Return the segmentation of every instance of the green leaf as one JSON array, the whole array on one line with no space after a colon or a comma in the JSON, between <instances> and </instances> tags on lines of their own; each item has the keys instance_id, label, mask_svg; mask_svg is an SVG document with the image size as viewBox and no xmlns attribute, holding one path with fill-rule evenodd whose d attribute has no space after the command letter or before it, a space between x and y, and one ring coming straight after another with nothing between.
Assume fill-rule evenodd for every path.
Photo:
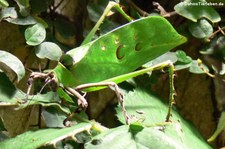
<instances>
[{"instance_id":1,"label":"green leaf","mask_svg":"<svg viewBox=\"0 0 225 149\"><path fill-rule=\"evenodd\" d=\"M166 135L163 131L157 130L157 128L151 128L133 129L131 124L130 129L127 125L123 126L122 126L108 130L97 136L93 138L92 142L87 143L86 149L97 149L101 148L114 149L119 148L128 149L165 149L163 148L172 149L186 148L188 147L175 140Z\"/></svg>"},{"instance_id":2,"label":"green leaf","mask_svg":"<svg viewBox=\"0 0 225 149\"><path fill-rule=\"evenodd\" d=\"M133 71L137 69L144 64L158 57L179 45L186 42L186 38L177 33L173 27L165 18L158 16L152 16L137 20L122 26L102 36L96 40L80 47L71 50L66 53L73 58L75 62L69 69L75 81L68 83L68 78L63 78L58 69L56 73L58 77L59 81L68 86L76 86L81 84L94 82L98 82L122 75ZM166 30L163 32L159 32L159 30ZM95 76L97 71L99 75ZM109 72L110 67L110 74Z\"/></svg>"},{"instance_id":3,"label":"green leaf","mask_svg":"<svg viewBox=\"0 0 225 149\"><path fill-rule=\"evenodd\" d=\"M198 62L196 61L198 60L193 60L190 67L189 66L189 70L191 73L200 74L205 73L199 66ZM204 69L207 73L209 70L207 66L203 64L200 65L204 68Z\"/></svg>"},{"instance_id":4,"label":"green leaf","mask_svg":"<svg viewBox=\"0 0 225 149\"><path fill-rule=\"evenodd\" d=\"M45 107L53 106L59 109L65 113L70 114L71 112L68 107L62 104L61 101L61 100L56 92L48 92L45 94L40 94L32 95L28 96L28 101L26 103L22 104L19 105L19 108L26 108L27 106L34 105L41 105ZM23 100L26 94L24 92Z\"/></svg>"},{"instance_id":5,"label":"green leaf","mask_svg":"<svg viewBox=\"0 0 225 149\"><path fill-rule=\"evenodd\" d=\"M5 20L13 24L20 25L32 25L37 23L37 22L33 17L29 16L22 18L14 18L16 19L12 18L6 18Z\"/></svg>"},{"instance_id":6,"label":"green leaf","mask_svg":"<svg viewBox=\"0 0 225 149\"><path fill-rule=\"evenodd\" d=\"M176 50L176 55L178 59L176 63L174 64L175 68L175 70L179 70L186 69L190 67L192 63L192 61L191 57L187 56L185 52L180 50L178 50L177 52Z\"/></svg>"},{"instance_id":7,"label":"green leaf","mask_svg":"<svg viewBox=\"0 0 225 149\"><path fill-rule=\"evenodd\" d=\"M71 112L68 108L61 103L61 99L59 97L57 93L53 92L49 92L45 94L41 94L33 95L28 96L28 100L26 103L22 104L20 103L23 103L26 95L27 94L18 89L13 85L5 74L0 72L0 93L1 91L0 98L0 106L13 106L15 105L22 109L32 105L41 105L45 107L53 106L59 109L65 113L70 114Z\"/></svg>"},{"instance_id":8,"label":"green leaf","mask_svg":"<svg viewBox=\"0 0 225 149\"><path fill-rule=\"evenodd\" d=\"M8 7L9 5L7 1L5 0L0 0L0 6L4 7Z\"/></svg>"},{"instance_id":9,"label":"green leaf","mask_svg":"<svg viewBox=\"0 0 225 149\"><path fill-rule=\"evenodd\" d=\"M161 99L152 93L149 93L142 89L138 88L139 89L136 89L132 92L130 92L124 96L125 105L128 113L130 114L128 115L133 115L135 119L133 120L135 121L139 119L140 121L144 120L144 124L149 126L164 122L168 109L167 105L161 101ZM123 123L125 122L124 119L124 118L121 112L121 108L119 107L115 110L117 110L119 120Z\"/></svg>"},{"instance_id":10,"label":"green leaf","mask_svg":"<svg viewBox=\"0 0 225 149\"><path fill-rule=\"evenodd\" d=\"M51 60L55 60L58 61L62 55L62 51L58 45L54 43L50 42L44 42L42 43L36 47L35 48L35 52L36 56L42 59L46 58Z\"/></svg>"},{"instance_id":11,"label":"green leaf","mask_svg":"<svg viewBox=\"0 0 225 149\"><path fill-rule=\"evenodd\" d=\"M67 118L66 114L53 107L46 107L42 112L42 116L45 123L47 127L56 127L60 128L65 127L63 123L63 121Z\"/></svg>"},{"instance_id":12,"label":"green leaf","mask_svg":"<svg viewBox=\"0 0 225 149\"><path fill-rule=\"evenodd\" d=\"M179 62L187 64L192 62L192 61L191 57L187 56L185 52L183 51L178 50L177 52L176 50L176 55L178 59Z\"/></svg>"},{"instance_id":13,"label":"green leaf","mask_svg":"<svg viewBox=\"0 0 225 149\"><path fill-rule=\"evenodd\" d=\"M47 145L56 145L56 143L64 139L69 138L74 138L74 134L75 135L81 132L90 130L92 126L90 123L80 123L70 127L59 129L42 129L34 131L29 131L20 135L19 135L14 138L8 139L1 142L0 143L0 148L4 149L9 148L14 149L19 148L28 149L32 149Z\"/></svg>"},{"instance_id":14,"label":"green leaf","mask_svg":"<svg viewBox=\"0 0 225 149\"><path fill-rule=\"evenodd\" d=\"M46 35L46 31L43 25L39 23L36 24L30 27L25 30L25 36L26 42L28 45L35 46L39 44L45 40Z\"/></svg>"},{"instance_id":15,"label":"green leaf","mask_svg":"<svg viewBox=\"0 0 225 149\"><path fill-rule=\"evenodd\" d=\"M9 53L5 51L1 51L0 49L0 69L2 69L7 75L12 80L13 80L15 75L16 75L17 79L17 81L19 81L24 77L25 73L25 69L22 62L15 56L10 53Z\"/></svg>"},{"instance_id":16,"label":"green leaf","mask_svg":"<svg viewBox=\"0 0 225 149\"><path fill-rule=\"evenodd\" d=\"M1 10L0 17L0 21L5 18L15 18L13 19L17 18L17 13L15 9L15 7L7 7L9 8L5 8Z\"/></svg>"},{"instance_id":17,"label":"green leaf","mask_svg":"<svg viewBox=\"0 0 225 149\"><path fill-rule=\"evenodd\" d=\"M188 63L188 64L178 62L174 64L175 69L176 71L189 68L190 67L192 63Z\"/></svg>"},{"instance_id":18,"label":"green leaf","mask_svg":"<svg viewBox=\"0 0 225 149\"><path fill-rule=\"evenodd\" d=\"M161 144L168 144L173 142L174 147L185 148L189 148L191 143L191 148L194 149L205 148L203 149L211 148L205 141L198 132L195 128L194 128L185 120L173 109L171 118L169 123L165 123L166 116L168 111L168 105L163 102L160 98L152 93L145 90L146 89L138 88L133 91L134 92L130 92L124 96L124 101L128 114L132 115L132 119L133 123L140 123L144 128L148 127L146 128L157 130L156 134L150 134L151 132L143 132L143 139L149 135L158 137L157 134L162 132L163 137L158 139L161 140L166 137L166 140L156 145L160 145L154 148L159 148ZM117 108L118 117L121 122L124 123L124 117L121 111L121 108ZM152 139L146 139L146 143L151 140ZM165 131L161 131L160 129L161 128ZM107 137L101 138L103 139ZM139 134L140 132L136 133ZM118 137L119 139L119 134Z\"/></svg>"},{"instance_id":19,"label":"green leaf","mask_svg":"<svg viewBox=\"0 0 225 149\"><path fill-rule=\"evenodd\" d=\"M220 21L221 19L219 15L215 9L211 6L203 5L207 2L204 0L186 0L183 2L178 3L180 4L175 5L174 10L175 8L176 13L177 13L182 16L187 18L188 19L192 20L193 22L197 22L197 20L204 17L211 21L211 22L215 23Z\"/></svg>"},{"instance_id":20,"label":"green leaf","mask_svg":"<svg viewBox=\"0 0 225 149\"><path fill-rule=\"evenodd\" d=\"M205 19L204 18L199 20L197 21L199 22L191 22L189 26L189 30L194 37L199 38L206 38L210 36L213 32L213 28L211 24Z\"/></svg>"}]
</instances>

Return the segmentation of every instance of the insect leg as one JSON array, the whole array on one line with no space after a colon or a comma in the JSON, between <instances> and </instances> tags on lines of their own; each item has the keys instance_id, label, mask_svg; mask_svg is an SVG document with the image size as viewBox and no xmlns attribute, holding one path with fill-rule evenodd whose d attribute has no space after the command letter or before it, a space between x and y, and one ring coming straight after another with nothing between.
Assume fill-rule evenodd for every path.
<instances>
[{"instance_id":1,"label":"insect leg","mask_svg":"<svg viewBox=\"0 0 225 149\"><path fill-rule=\"evenodd\" d=\"M90 32L86 37L84 41L82 42L82 46L83 45L91 41L92 38L98 29L100 25L101 25L105 18L110 12L112 8L116 8L116 10L124 16L127 20L131 22L132 20L123 10L118 3L111 1L109 1L109 2L103 13L100 18L96 24Z\"/></svg>"},{"instance_id":2,"label":"insect leg","mask_svg":"<svg viewBox=\"0 0 225 149\"><path fill-rule=\"evenodd\" d=\"M175 68L174 68L173 64L169 64L168 66L169 70L169 87L170 91L169 100L169 105L168 112L166 118L166 122L167 122L171 121L169 120L171 115L172 109L173 104L175 104L174 96L176 95L174 85L174 76L175 76L174 72Z\"/></svg>"},{"instance_id":3,"label":"insect leg","mask_svg":"<svg viewBox=\"0 0 225 149\"><path fill-rule=\"evenodd\" d=\"M82 89L91 87L96 86L105 86L114 87L116 95L121 106L122 110L125 120L126 124L128 125L130 121L130 117L127 113L124 103L123 97L118 86L115 82L101 82L97 83L91 83L80 85L75 88L76 90L80 90Z\"/></svg>"},{"instance_id":4,"label":"insect leg","mask_svg":"<svg viewBox=\"0 0 225 149\"><path fill-rule=\"evenodd\" d=\"M44 86L42 88L40 92L41 92L46 85L51 82L55 82L57 85L57 81L58 82L56 77L52 72L46 73L36 72L32 72L28 80L28 87L24 102L25 103L27 102L29 94L30 94L31 89L33 85L34 80L37 79L45 79L45 83L46 82Z\"/></svg>"},{"instance_id":5,"label":"insect leg","mask_svg":"<svg viewBox=\"0 0 225 149\"><path fill-rule=\"evenodd\" d=\"M86 100L80 93L76 91L77 90L69 87L65 87L66 90L78 98L78 105L81 105L83 107L81 108L85 108L89 105L88 104Z\"/></svg>"}]
</instances>

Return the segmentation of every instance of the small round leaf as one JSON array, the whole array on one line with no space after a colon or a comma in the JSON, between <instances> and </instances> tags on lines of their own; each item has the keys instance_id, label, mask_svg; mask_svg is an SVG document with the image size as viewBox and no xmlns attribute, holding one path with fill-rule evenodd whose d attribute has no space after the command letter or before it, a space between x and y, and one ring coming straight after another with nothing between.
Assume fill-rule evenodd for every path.
<instances>
[{"instance_id":1,"label":"small round leaf","mask_svg":"<svg viewBox=\"0 0 225 149\"><path fill-rule=\"evenodd\" d=\"M221 20L220 16L216 10L211 6L208 6L204 5L206 1L204 0L186 0L183 2L181 2L176 5L175 5L174 9L176 13L194 22L198 22L196 21L201 18L206 18L212 22L215 23L220 21ZM219 3L222 4L224 3Z\"/></svg>"},{"instance_id":2,"label":"small round leaf","mask_svg":"<svg viewBox=\"0 0 225 149\"><path fill-rule=\"evenodd\" d=\"M187 64L191 63L192 61L191 57L187 56L185 52L180 50L178 50L177 52L176 50L176 55L178 59L178 61L182 63Z\"/></svg>"},{"instance_id":3,"label":"small round leaf","mask_svg":"<svg viewBox=\"0 0 225 149\"><path fill-rule=\"evenodd\" d=\"M15 73L17 77L17 81L19 81L24 77L25 73L25 69L21 61L15 56L10 53L9 53L5 51L1 51L0 49L0 69L3 70L10 79L12 81L14 79Z\"/></svg>"},{"instance_id":4,"label":"small round leaf","mask_svg":"<svg viewBox=\"0 0 225 149\"><path fill-rule=\"evenodd\" d=\"M203 64L202 65L200 68L199 65L197 61L195 60L193 60L189 68L189 72L197 74L201 74L206 73L203 71L209 72L209 70L207 66ZM204 71L202 69L203 67Z\"/></svg>"},{"instance_id":5,"label":"small round leaf","mask_svg":"<svg viewBox=\"0 0 225 149\"><path fill-rule=\"evenodd\" d=\"M39 23L36 24L30 27L25 30L25 36L26 42L28 45L35 46L39 44L45 40L46 35L46 31L43 25Z\"/></svg>"},{"instance_id":6,"label":"small round leaf","mask_svg":"<svg viewBox=\"0 0 225 149\"><path fill-rule=\"evenodd\" d=\"M35 52L37 56L38 57L42 59L46 58L51 60L55 60L58 61L62 55L62 51L59 46L54 43L50 42L44 42L42 43L36 47Z\"/></svg>"},{"instance_id":7,"label":"small round leaf","mask_svg":"<svg viewBox=\"0 0 225 149\"><path fill-rule=\"evenodd\" d=\"M198 20L198 22L192 22L189 27L189 30L194 37L199 38L206 38L210 36L213 32L213 28L211 24L205 19L202 19Z\"/></svg>"},{"instance_id":8,"label":"small round leaf","mask_svg":"<svg viewBox=\"0 0 225 149\"><path fill-rule=\"evenodd\" d=\"M15 9L15 7L7 7L9 8L5 8L1 10L0 15L0 20L7 18L17 18L17 13Z\"/></svg>"}]
</instances>

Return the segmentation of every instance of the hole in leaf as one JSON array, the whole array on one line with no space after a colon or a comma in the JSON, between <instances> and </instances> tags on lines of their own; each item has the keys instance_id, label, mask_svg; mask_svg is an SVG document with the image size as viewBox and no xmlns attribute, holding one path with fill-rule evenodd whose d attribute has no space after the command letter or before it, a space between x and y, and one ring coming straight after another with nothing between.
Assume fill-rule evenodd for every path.
<instances>
[{"instance_id":1,"label":"hole in leaf","mask_svg":"<svg viewBox=\"0 0 225 149\"><path fill-rule=\"evenodd\" d=\"M138 42L135 46L135 51L140 51L141 49L140 45L141 46L140 42L139 44Z\"/></svg>"},{"instance_id":2,"label":"hole in leaf","mask_svg":"<svg viewBox=\"0 0 225 149\"><path fill-rule=\"evenodd\" d=\"M124 45L122 44L118 46L116 50L116 56L118 60L119 58L119 60L123 58L125 55L125 54L122 50L124 47Z\"/></svg>"}]
</instances>

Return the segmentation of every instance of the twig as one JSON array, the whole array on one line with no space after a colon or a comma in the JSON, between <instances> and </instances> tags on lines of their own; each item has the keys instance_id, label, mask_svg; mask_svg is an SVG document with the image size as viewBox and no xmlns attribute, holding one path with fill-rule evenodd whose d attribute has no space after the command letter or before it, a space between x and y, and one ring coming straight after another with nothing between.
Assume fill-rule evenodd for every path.
<instances>
[{"instance_id":1,"label":"twig","mask_svg":"<svg viewBox=\"0 0 225 149\"><path fill-rule=\"evenodd\" d=\"M52 9L54 13L56 9L62 4L64 0L61 0L55 7L53 4L53 9Z\"/></svg>"},{"instance_id":2,"label":"twig","mask_svg":"<svg viewBox=\"0 0 225 149\"><path fill-rule=\"evenodd\" d=\"M170 17L177 14L175 11L171 12L167 12L158 2L154 2L153 0L153 5L157 7L157 8L160 12L160 15L164 17Z\"/></svg>"},{"instance_id":3,"label":"twig","mask_svg":"<svg viewBox=\"0 0 225 149\"><path fill-rule=\"evenodd\" d=\"M223 30L225 30L225 27L220 28L219 26L219 29L213 33L212 34L208 39L210 39L214 38L214 37L217 33L222 32L223 35Z\"/></svg>"}]
</instances>

